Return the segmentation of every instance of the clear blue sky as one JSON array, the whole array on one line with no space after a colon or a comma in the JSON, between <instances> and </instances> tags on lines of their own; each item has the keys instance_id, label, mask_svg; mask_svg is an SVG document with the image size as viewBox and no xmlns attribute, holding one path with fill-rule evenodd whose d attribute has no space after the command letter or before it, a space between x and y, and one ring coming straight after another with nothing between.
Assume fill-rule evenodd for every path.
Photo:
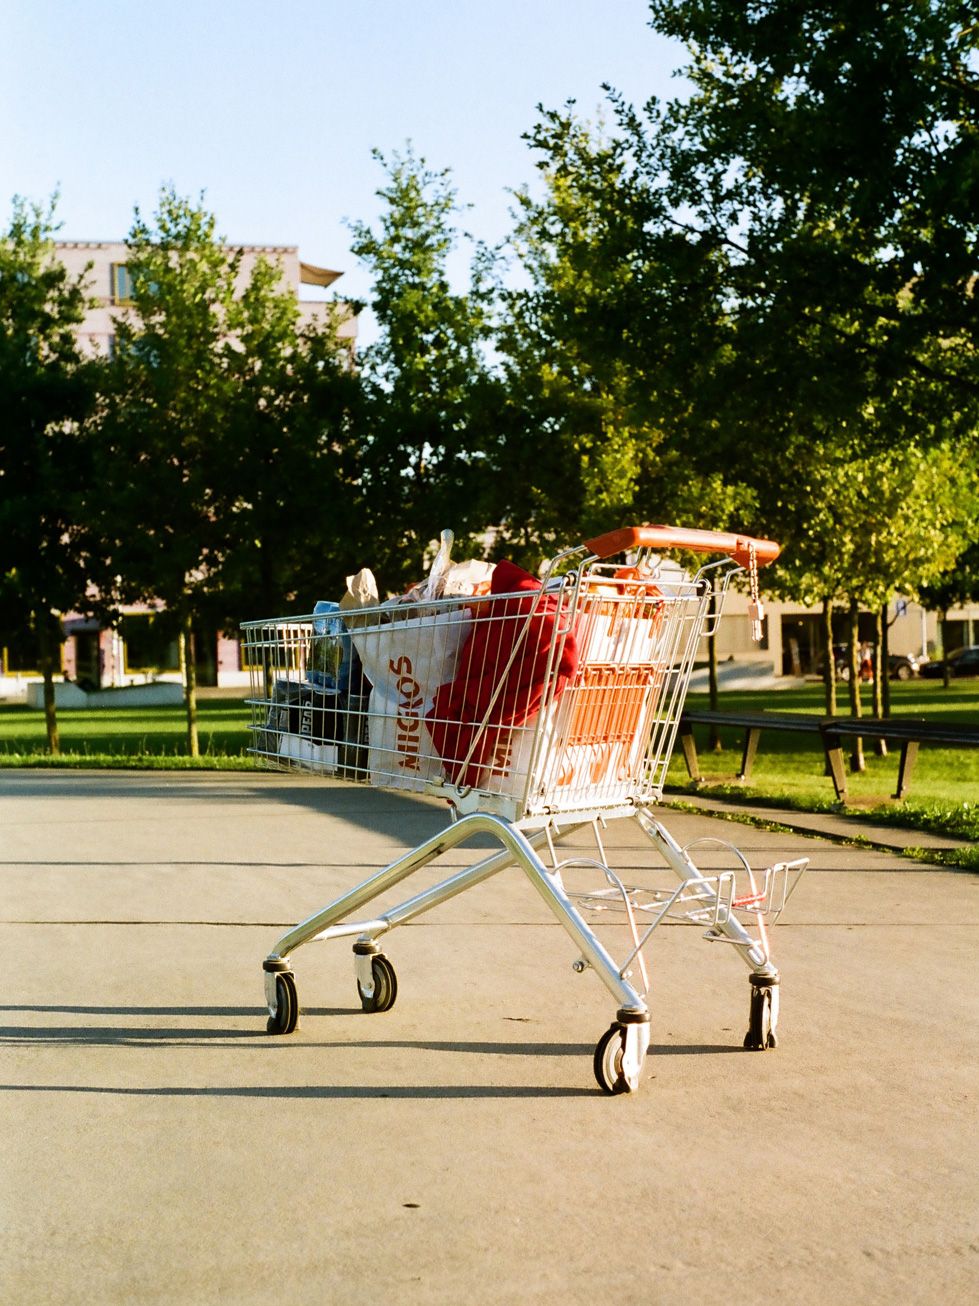
<instances>
[{"instance_id":1,"label":"clear blue sky","mask_svg":"<svg viewBox=\"0 0 979 1306\"><path fill-rule=\"evenodd\" d=\"M196 199L201 191L224 236L239 243L298 244L305 260L345 271L336 291L366 298L369 283L350 254L346 219L375 220L383 175L370 150L400 150L408 139L433 168L450 167L461 200L472 206L465 225L478 237L494 243L508 231L509 189L534 181L533 155L520 135L533 125L538 102L553 108L574 97L582 114L594 118L603 104L602 82L609 82L635 103L680 91L671 77L684 52L649 31L644 0L226 0L0 0L0 225L6 225L13 194L42 201L58 188L62 239L123 239L138 205L150 216L163 182Z\"/></svg>"}]
</instances>

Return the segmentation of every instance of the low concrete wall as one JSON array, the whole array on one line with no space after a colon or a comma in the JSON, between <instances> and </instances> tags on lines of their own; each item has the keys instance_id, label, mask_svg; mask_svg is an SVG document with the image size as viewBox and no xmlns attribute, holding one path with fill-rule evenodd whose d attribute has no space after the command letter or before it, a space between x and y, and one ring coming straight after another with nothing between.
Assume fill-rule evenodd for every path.
<instances>
[{"instance_id":1,"label":"low concrete wall","mask_svg":"<svg viewBox=\"0 0 979 1306\"><path fill-rule=\"evenodd\" d=\"M137 706L158 706L179 704L183 702L185 692L179 683L161 681L148 684L104 689L87 694L88 707Z\"/></svg>"},{"instance_id":2,"label":"low concrete wall","mask_svg":"<svg viewBox=\"0 0 979 1306\"><path fill-rule=\"evenodd\" d=\"M159 682L105 689L87 693L74 684L58 682L55 686L55 707L74 708L130 707L175 705L183 702L183 689L180 684L171 682ZM43 708L43 683L35 682L28 685L26 701L29 707Z\"/></svg>"},{"instance_id":3,"label":"low concrete wall","mask_svg":"<svg viewBox=\"0 0 979 1306\"><path fill-rule=\"evenodd\" d=\"M54 686L55 696L55 704L57 708L82 708L89 706L87 694L75 684L70 682L55 682ZM42 681L32 681L26 686L25 701L28 707L41 709L44 705L44 686Z\"/></svg>"},{"instance_id":4,"label":"low concrete wall","mask_svg":"<svg viewBox=\"0 0 979 1306\"><path fill-rule=\"evenodd\" d=\"M763 689L787 689L805 683L801 678L776 675L772 660L741 661L725 660L718 664L718 685L720 690ZM707 692L709 685L709 669L704 666L698 666L693 671L689 687L692 692Z\"/></svg>"}]
</instances>

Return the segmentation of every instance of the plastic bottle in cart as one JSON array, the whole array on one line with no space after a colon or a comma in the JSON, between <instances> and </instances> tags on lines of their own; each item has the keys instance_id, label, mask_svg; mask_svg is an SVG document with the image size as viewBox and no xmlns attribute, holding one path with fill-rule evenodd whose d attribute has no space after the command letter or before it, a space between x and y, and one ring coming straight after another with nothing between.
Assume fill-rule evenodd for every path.
<instances>
[{"instance_id":1,"label":"plastic bottle in cart","mask_svg":"<svg viewBox=\"0 0 979 1306\"><path fill-rule=\"evenodd\" d=\"M366 771L367 759L367 715L370 687L365 681L360 662L342 618L339 604L328 601L318 601L313 608L313 627L307 679L320 688L334 691L337 696L337 741L340 751L339 756L340 774L355 777Z\"/></svg>"},{"instance_id":2,"label":"plastic bottle in cart","mask_svg":"<svg viewBox=\"0 0 979 1306\"><path fill-rule=\"evenodd\" d=\"M343 623L339 615L339 604L320 600L315 604L313 612L312 634L307 659L306 680L317 688L338 691L342 689L342 682L344 658L344 638Z\"/></svg>"}]
</instances>

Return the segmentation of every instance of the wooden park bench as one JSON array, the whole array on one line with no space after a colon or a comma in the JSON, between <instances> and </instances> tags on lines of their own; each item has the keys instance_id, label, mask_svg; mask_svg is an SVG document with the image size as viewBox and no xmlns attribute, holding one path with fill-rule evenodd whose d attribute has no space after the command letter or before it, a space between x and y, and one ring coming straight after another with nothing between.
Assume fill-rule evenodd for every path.
<instances>
[{"instance_id":1,"label":"wooden park bench","mask_svg":"<svg viewBox=\"0 0 979 1306\"><path fill-rule=\"evenodd\" d=\"M738 778L743 784L748 782L762 731L774 731L819 736L838 800L844 801L847 795L846 774L843 757L843 740L858 738L877 740L900 746L898 781L895 798L904 798L908 792L919 745L925 743L958 747L979 747L979 728L953 724L942 724L907 718L894 719L821 717L787 713L738 713L694 710L683 712L679 725L679 736L688 774L697 783L701 778L694 736L694 725L705 725L744 730L742 758Z\"/></svg>"},{"instance_id":2,"label":"wooden park bench","mask_svg":"<svg viewBox=\"0 0 979 1306\"><path fill-rule=\"evenodd\" d=\"M846 799L846 779L843 758L843 740L857 738L874 739L901 746L897 787L894 797L900 799L906 797L919 747L923 743L956 747L979 747L979 728L950 723L942 724L907 718L888 719L864 718L831 718L822 720L822 729L826 756L838 800Z\"/></svg>"}]
</instances>

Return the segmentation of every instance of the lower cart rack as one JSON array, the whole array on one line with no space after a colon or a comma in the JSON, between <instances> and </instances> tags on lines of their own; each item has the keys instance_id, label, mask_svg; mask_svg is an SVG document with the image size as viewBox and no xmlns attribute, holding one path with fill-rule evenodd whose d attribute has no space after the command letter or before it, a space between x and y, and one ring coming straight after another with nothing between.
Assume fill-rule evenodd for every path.
<instances>
[{"instance_id":1,"label":"lower cart rack","mask_svg":"<svg viewBox=\"0 0 979 1306\"><path fill-rule=\"evenodd\" d=\"M701 873L663 825L647 811L637 811L634 818L669 867L681 877L674 890L628 888L608 865L578 858L553 862L550 857L564 839L581 831L582 824L522 832L495 815L476 813L464 816L289 931L265 961L269 1033L285 1034L297 1029L300 1011L296 983L288 958L308 942L352 938L357 987L364 1012L386 1011L394 1005L398 992L396 970L377 942L387 933L511 867L522 869L578 949L574 971L594 970L617 1003L616 1019L596 1050L596 1074L601 1088L612 1093L636 1090L648 1042L649 1012L646 999L650 986L643 954L656 928L665 921L704 926L706 938L733 944L749 968L752 993L745 1047L759 1050L776 1046L778 972L772 964L766 926L776 920L807 865L806 858L767 867L758 878L761 887L739 897L735 872ZM354 916L363 907L471 837L489 834L500 843L500 850L373 917ZM585 918L614 914L624 917L630 928L632 946L622 960L615 960L598 934L601 925ZM607 885L583 892L569 891L564 882L570 870L601 869Z\"/></svg>"}]
</instances>

